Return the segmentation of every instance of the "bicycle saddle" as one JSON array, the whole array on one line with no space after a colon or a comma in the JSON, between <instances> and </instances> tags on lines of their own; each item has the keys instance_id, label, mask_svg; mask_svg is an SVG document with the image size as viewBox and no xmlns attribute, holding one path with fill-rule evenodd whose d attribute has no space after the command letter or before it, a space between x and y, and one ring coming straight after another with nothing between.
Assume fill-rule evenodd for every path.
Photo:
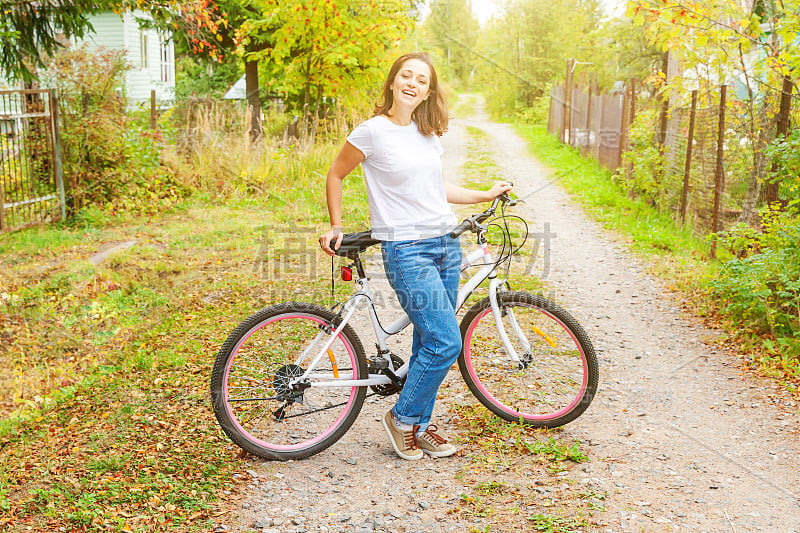
<instances>
[{"instance_id":1,"label":"bicycle saddle","mask_svg":"<svg viewBox=\"0 0 800 533\"><path fill-rule=\"evenodd\" d=\"M370 229L362 232L344 234L340 247L335 251L336 255L353 258L356 255L364 251L369 247L381 242L380 240L372 238Z\"/></svg>"}]
</instances>

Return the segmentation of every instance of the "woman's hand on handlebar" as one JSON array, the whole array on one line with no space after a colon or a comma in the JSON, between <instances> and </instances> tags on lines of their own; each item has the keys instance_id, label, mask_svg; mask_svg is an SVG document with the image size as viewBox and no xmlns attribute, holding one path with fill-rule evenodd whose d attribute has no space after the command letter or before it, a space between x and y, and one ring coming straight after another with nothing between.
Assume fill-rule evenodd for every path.
<instances>
[{"instance_id":1,"label":"woman's hand on handlebar","mask_svg":"<svg viewBox=\"0 0 800 533\"><path fill-rule=\"evenodd\" d=\"M489 200L492 200L501 195L508 192L513 188L513 184L509 182L505 181L496 181L492 186L487 192L487 195L490 197Z\"/></svg>"},{"instance_id":2,"label":"woman's hand on handlebar","mask_svg":"<svg viewBox=\"0 0 800 533\"><path fill-rule=\"evenodd\" d=\"M343 237L342 226L332 226L330 230L324 234L319 238L319 242L322 249L325 253L331 256L335 255L335 251L340 247Z\"/></svg>"}]
</instances>

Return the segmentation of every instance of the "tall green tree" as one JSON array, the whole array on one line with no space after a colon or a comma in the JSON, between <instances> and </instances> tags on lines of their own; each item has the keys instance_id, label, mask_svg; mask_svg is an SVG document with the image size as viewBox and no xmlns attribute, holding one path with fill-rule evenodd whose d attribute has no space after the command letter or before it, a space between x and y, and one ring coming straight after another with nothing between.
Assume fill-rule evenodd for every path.
<instances>
[{"instance_id":1,"label":"tall green tree","mask_svg":"<svg viewBox=\"0 0 800 533\"><path fill-rule=\"evenodd\" d=\"M29 83L37 78L36 69L45 66L47 58L74 39L79 39L94 31L89 19L92 15L105 11L141 10L149 12L157 19L175 29L184 28L187 34L193 34L195 48L215 58L218 53L219 31L228 24L224 17L215 16L215 4L210 0L6 0L0 1L0 72L13 81L20 80Z\"/></svg>"},{"instance_id":2,"label":"tall green tree","mask_svg":"<svg viewBox=\"0 0 800 533\"><path fill-rule=\"evenodd\" d=\"M62 38L80 38L93 29L88 19L92 15L110 8L111 2L104 0L0 0L0 72L13 81L21 80L28 84L35 79L35 69L44 66L46 57L63 46Z\"/></svg>"},{"instance_id":3,"label":"tall green tree","mask_svg":"<svg viewBox=\"0 0 800 533\"><path fill-rule=\"evenodd\" d=\"M437 58L437 66L443 70L448 79L454 77L465 81L470 74L476 62L475 47L480 31L479 23L472 13L471 0L433 0L430 4L431 11L427 17L422 29L426 45Z\"/></svg>"},{"instance_id":4,"label":"tall green tree","mask_svg":"<svg viewBox=\"0 0 800 533\"><path fill-rule=\"evenodd\" d=\"M314 124L330 99L345 100L379 83L383 75L388 55L395 54L403 36L414 28L415 2L408 0L359 1L327 0L263 0L258 18L246 20L239 29L239 46L244 56L259 61L267 72L266 87L272 92L283 94L293 107L307 117L313 117Z\"/></svg>"},{"instance_id":5,"label":"tall green tree","mask_svg":"<svg viewBox=\"0 0 800 533\"><path fill-rule=\"evenodd\" d=\"M506 5L504 12L490 23L481 34L478 46L479 51L490 60L478 62L478 69L482 84L489 92L489 107L497 113L509 113L520 107L527 106L547 93L550 85L555 79L563 79L566 59L574 58L584 63L592 63L592 67L583 67L597 70L597 64L606 62L605 35L600 31L603 14L597 0L564 0L557 2L542 0L511 0Z\"/></svg>"}]
</instances>

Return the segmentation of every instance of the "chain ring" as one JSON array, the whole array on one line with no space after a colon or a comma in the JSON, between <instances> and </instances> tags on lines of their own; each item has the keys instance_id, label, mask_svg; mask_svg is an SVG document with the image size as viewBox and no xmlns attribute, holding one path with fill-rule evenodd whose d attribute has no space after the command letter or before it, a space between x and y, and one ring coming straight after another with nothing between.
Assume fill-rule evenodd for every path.
<instances>
[{"instance_id":1,"label":"chain ring","mask_svg":"<svg viewBox=\"0 0 800 533\"><path fill-rule=\"evenodd\" d=\"M384 396L388 396L400 392L403 386L399 386L392 382L387 384L375 385L370 386L370 389L379 395ZM400 357L392 353L390 357L392 365L395 369L400 368L405 363ZM368 368L368 373L381 373L380 371L375 369L371 364Z\"/></svg>"}]
</instances>

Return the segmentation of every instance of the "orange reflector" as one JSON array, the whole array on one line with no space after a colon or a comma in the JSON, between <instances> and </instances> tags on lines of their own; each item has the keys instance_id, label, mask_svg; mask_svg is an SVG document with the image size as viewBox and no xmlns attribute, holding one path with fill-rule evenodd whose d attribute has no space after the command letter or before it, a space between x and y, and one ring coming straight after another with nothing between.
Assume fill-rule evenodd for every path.
<instances>
[{"instance_id":1,"label":"orange reflector","mask_svg":"<svg viewBox=\"0 0 800 533\"><path fill-rule=\"evenodd\" d=\"M330 361L331 361L334 378L338 378L339 377L338 368L335 361L335 358L331 349L329 348L327 352L329 356Z\"/></svg>"},{"instance_id":2,"label":"orange reflector","mask_svg":"<svg viewBox=\"0 0 800 533\"><path fill-rule=\"evenodd\" d=\"M548 335L541 330L535 326L531 326L531 329L541 337L550 345L553 347L557 346L556 342Z\"/></svg>"}]
</instances>

